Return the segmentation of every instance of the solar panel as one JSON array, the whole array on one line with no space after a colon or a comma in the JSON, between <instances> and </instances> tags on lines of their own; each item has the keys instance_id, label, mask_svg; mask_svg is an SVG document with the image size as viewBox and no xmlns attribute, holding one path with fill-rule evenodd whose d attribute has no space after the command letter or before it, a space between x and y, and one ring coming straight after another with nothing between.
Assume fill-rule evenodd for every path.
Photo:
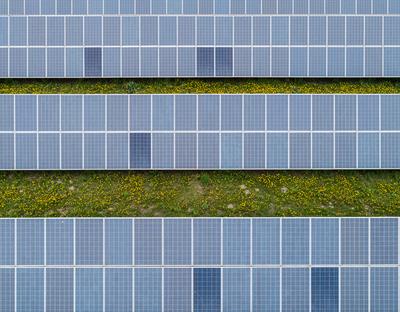
<instances>
[{"instance_id":1,"label":"solar panel","mask_svg":"<svg viewBox=\"0 0 400 312\"><path fill-rule=\"evenodd\" d=\"M147 218L0 219L0 247L2 251L0 259L0 308L6 311L52 311L133 311L290 311L369 311L398 311L399 218L383 218ZM27 239L34 248L27 248Z\"/></svg>"},{"instance_id":2,"label":"solar panel","mask_svg":"<svg viewBox=\"0 0 400 312\"><path fill-rule=\"evenodd\" d=\"M387 169L400 168L400 129L398 121L400 114L399 95L187 95L0 95L0 170L96 170L207 169L371 169ZM34 238L28 234L28 239Z\"/></svg>"},{"instance_id":3,"label":"solar panel","mask_svg":"<svg viewBox=\"0 0 400 312\"><path fill-rule=\"evenodd\" d=\"M400 36L398 30L400 26L400 17L396 15L329 15L300 15L284 13L288 15L145 15L37 15L0 15L0 77L21 78L28 77L67 78L100 77L400 77Z\"/></svg>"}]
</instances>

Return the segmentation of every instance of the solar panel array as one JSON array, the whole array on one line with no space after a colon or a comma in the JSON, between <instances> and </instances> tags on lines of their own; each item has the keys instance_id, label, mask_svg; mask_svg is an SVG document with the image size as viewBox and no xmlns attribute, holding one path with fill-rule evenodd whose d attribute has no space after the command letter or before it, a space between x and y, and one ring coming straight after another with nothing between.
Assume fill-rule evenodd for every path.
<instances>
[{"instance_id":1,"label":"solar panel array","mask_svg":"<svg viewBox=\"0 0 400 312\"><path fill-rule=\"evenodd\" d=\"M0 77L47 77L51 78L78 77L271 77L400 77L400 16L374 15L309 15L249 16L165 15L147 16L143 15L89 16L30 16L0 16Z\"/></svg>"},{"instance_id":2,"label":"solar panel array","mask_svg":"<svg viewBox=\"0 0 400 312\"><path fill-rule=\"evenodd\" d=\"M167 95L0 95L0 170L13 170L136 169L368 169L383 169L400 168L400 95Z\"/></svg>"},{"instance_id":3,"label":"solar panel array","mask_svg":"<svg viewBox=\"0 0 400 312\"><path fill-rule=\"evenodd\" d=\"M399 223L397 218L310 218L171 219L0 219L0 311L7 311L163 311L218 311L237 312L280 311L284 312L303 311L377 311L398 312Z\"/></svg>"},{"instance_id":4,"label":"solar panel array","mask_svg":"<svg viewBox=\"0 0 400 312\"><path fill-rule=\"evenodd\" d=\"M400 14L400 3L396 0L88 0L0 0L0 14L20 15L24 14L35 15L50 15L115 14L342 14Z\"/></svg>"}]
</instances>

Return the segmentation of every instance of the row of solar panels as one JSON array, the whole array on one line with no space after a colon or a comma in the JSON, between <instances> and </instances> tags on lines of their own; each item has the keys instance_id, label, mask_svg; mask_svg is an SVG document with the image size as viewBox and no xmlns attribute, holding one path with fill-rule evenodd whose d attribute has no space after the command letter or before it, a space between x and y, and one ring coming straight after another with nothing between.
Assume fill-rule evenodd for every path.
<instances>
[{"instance_id":1,"label":"row of solar panels","mask_svg":"<svg viewBox=\"0 0 400 312\"><path fill-rule=\"evenodd\" d=\"M399 266L399 225L398 218L312 218L261 218L257 219L241 218L236 219L204 218L175 218L133 219L129 218L115 219L0 219L0 266L73 266L97 265L114 266L204 266L294 266L323 265L330 266L345 265L386 265Z\"/></svg>"},{"instance_id":2,"label":"row of solar panels","mask_svg":"<svg viewBox=\"0 0 400 312\"><path fill-rule=\"evenodd\" d=\"M400 95L39 95L1 95L0 100L0 168L9 170L104 169L310 169L387 169L400 167Z\"/></svg>"},{"instance_id":3,"label":"row of solar panels","mask_svg":"<svg viewBox=\"0 0 400 312\"><path fill-rule=\"evenodd\" d=\"M400 14L400 5L398 0L88 0L0 0L0 15L20 15L24 14L31 15L49 15L53 14L64 15L71 14L75 15L98 14L342 14Z\"/></svg>"},{"instance_id":4,"label":"row of solar panels","mask_svg":"<svg viewBox=\"0 0 400 312\"><path fill-rule=\"evenodd\" d=\"M175 16L107 17L90 16L86 17L71 16L31 17L0 17L0 77L177 77L342 77L400 77L400 16L318 16L304 17L300 16L246 17Z\"/></svg>"},{"instance_id":5,"label":"row of solar panels","mask_svg":"<svg viewBox=\"0 0 400 312\"><path fill-rule=\"evenodd\" d=\"M203 312L262 312L266 311L277 312L334 312L375 311L398 312L398 269L385 267L377 268L322 268L285 268L281 269L241 268L152 268L142 269L116 268L112 269L94 268L34 268L0 269L0 310L5 311L29 312L33 311L66 312L74 311L97 312L102 311L111 312L115 311L122 312L138 311L145 312L163 311L168 312L184 311Z\"/></svg>"}]
</instances>

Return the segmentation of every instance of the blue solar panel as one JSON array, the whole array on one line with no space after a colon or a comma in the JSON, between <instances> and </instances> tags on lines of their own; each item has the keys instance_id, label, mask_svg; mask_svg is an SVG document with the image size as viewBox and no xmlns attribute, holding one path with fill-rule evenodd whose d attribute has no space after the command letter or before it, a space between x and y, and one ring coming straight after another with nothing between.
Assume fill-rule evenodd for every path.
<instances>
[{"instance_id":1,"label":"blue solar panel","mask_svg":"<svg viewBox=\"0 0 400 312\"><path fill-rule=\"evenodd\" d=\"M133 252L132 248L133 244L133 235L132 224L131 220L117 219L107 219L105 223L105 264L112 265L128 265L134 263L132 258Z\"/></svg>"},{"instance_id":2,"label":"blue solar panel","mask_svg":"<svg viewBox=\"0 0 400 312\"><path fill-rule=\"evenodd\" d=\"M162 280L162 270L159 268L150 269L152 268L140 268L135 270L135 283L134 288L135 306L137 310L145 312L158 311L162 310L162 287L163 289Z\"/></svg>"},{"instance_id":3,"label":"blue solar panel","mask_svg":"<svg viewBox=\"0 0 400 312\"><path fill-rule=\"evenodd\" d=\"M235 312L246 311L250 311L250 270L243 268L224 268L223 271L223 311L230 311Z\"/></svg>"},{"instance_id":4,"label":"blue solar panel","mask_svg":"<svg viewBox=\"0 0 400 312\"><path fill-rule=\"evenodd\" d=\"M190 311L192 306L192 270L188 268L165 268L164 271L164 311L168 312L172 312L176 311L179 312Z\"/></svg>"},{"instance_id":5,"label":"blue solar panel","mask_svg":"<svg viewBox=\"0 0 400 312\"><path fill-rule=\"evenodd\" d=\"M14 220L9 219L0 220L0 237L2 238L0 241L0 265L13 265L15 258L15 249L14 251L15 243L15 224Z\"/></svg>"},{"instance_id":6,"label":"blue solar panel","mask_svg":"<svg viewBox=\"0 0 400 312\"><path fill-rule=\"evenodd\" d=\"M341 311L348 312L352 311L359 312L368 310L368 284L369 286L368 268L341 268L341 280L340 285L341 301L341 305L340 307Z\"/></svg>"},{"instance_id":7,"label":"blue solar panel","mask_svg":"<svg viewBox=\"0 0 400 312\"><path fill-rule=\"evenodd\" d=\"M78 268L75 273L76 277L75 284L75 309L78 311L86 311L90 312L101 311L103 310L103 269L99 268Z\"/></svg>"},{"instance_id":8,"label":"blue solar panel","mask_svg":"<svg viewBox=\"0 0 400 312\"><path fill-rule=\"evenodd\" d=\"M309 296L310 287L309 270L308 268L286 268L282 270L282 311L287 312L295 310L301 312L305 312L309 311L310 307Z\"/></svg>"},{"instance_id":9,"label":"blue solar panel","mask_svg":"<svg viewBox=\"0 0 400 312\"><path fill-rule=\"evenodd\" d=\"M105 311L110 312L117 310L123 312L129 312L133 310L133 295L132 297L133 290L132 269L126 268L111 268L105 270Z\"/></svg>"},{"instance_id":10,"label":"blue solar panel","mask_svg":"<svg viewBox=\"0 0 400 312\"><path fill-rule=\"evenodd\" d=\"M312 302L312 311L328 311L333 312L339 310L339 273L337 268L312 268L311 273L311 282L312 288L311 292Z\"/></svg>"},{"instance_id":11,"label":"blue solar panel","mask_svg":"<svg viewBox=\"0 0 400 312\"><path fill-rule=\"evenodd\" d=\"M73 301L74 303L74 273L73 269L69 268L50 268L46 270L46 311L57 312L55 311L66 312L74 309Z\"/></svg>"},{"instance_id":12,"label":"blue solar panel","mask_svg":"<svg viewBox=\"0 0 400 312\"><path fill-rule=\"evenodd\" d=\"M253 272L252 279L252 306L254 312L258 312L267 311L276 312L280 311L280 269L255 268L251 271Z\"/></svg>"},{"instance_id":13,"label":"blue solar panel","mask_svg":"<svg viewBox=\"0 0 400 312\"><path fill-rule=\"evenodd\" d=\"M220 311L221 307L221 270L216 268L197 268L193 270L193 290L194 294L193 303L195 312L205 312Z\"/></svg>"}]
</instances>

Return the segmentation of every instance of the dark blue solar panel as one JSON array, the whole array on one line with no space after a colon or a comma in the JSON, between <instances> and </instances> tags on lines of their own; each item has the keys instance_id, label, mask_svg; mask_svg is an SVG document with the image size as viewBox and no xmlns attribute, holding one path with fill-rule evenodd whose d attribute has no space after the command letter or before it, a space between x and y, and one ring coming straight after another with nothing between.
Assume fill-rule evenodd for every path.
<instances>
[{"instance_id":1,"label":"dark blue solar panel","mask_svg":"<svg viewBox=\"0 0 400 312\"><path fill-rule=\"evenodd\" d=\"M339 279L338 268L312 268L311 273L311 289L312 307L312 311L318 311L331 312L338 311L339 307Z\"/></svg>"},{"instance_id":2,"label":"dark blue solar panel","mask_svg":"<svg viewBox=\"0 0 400 312\"><path fill-rule=\"evenodd\" d=\"M131 168L151 168L151 133L131 133L130 136L130 160Z\"/></svg>"},{"instance_id":3,"label":"dark blue solar panel","mask_svg":"<svg viewBox=\"0 0 400 312\"><path fill-rule=\"evenodd\" d=\"M194 312L205 312L220 311L221 305L221 273L220 269L214 268L199 268L193 270L194 286L193 290L194 294Z\"/></svg>"}]
</instances>

